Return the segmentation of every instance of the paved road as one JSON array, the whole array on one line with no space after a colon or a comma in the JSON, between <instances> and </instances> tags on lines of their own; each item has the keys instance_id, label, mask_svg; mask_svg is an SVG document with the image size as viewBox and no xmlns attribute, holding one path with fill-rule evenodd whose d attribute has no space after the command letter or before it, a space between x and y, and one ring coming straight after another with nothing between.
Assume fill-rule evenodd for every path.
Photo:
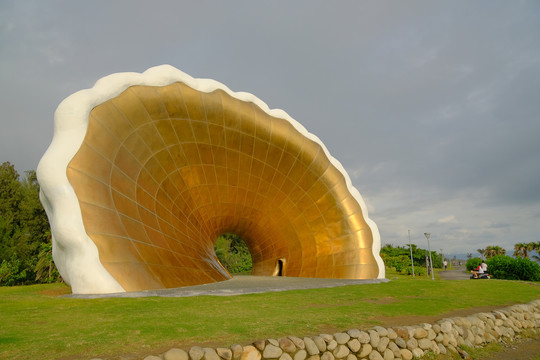
<instances>
[{"instance_id":1,"label":"paved road","mask_svg":"<svg viewBox=\"0 0 540 360\"><path fill-rule=\"evenodd\" d=\"M324 288L362 284L372 284L384 282L388 282L388 279L374 280L332 279L286 277L257 276L244 275L240 276L235 276L231 279L224 281L214 283L170 289L151 290L135 292L108 294L74 294L68 295L65 297L78 298L94 298L117 297L148 297L152 296L169 297L182 297L206 295L223 296L269 292L283 291L301 289Z\"/></svg>"},{"instance_id":2,"label":"paved road","mask_svg":"<svg viewBox=\"0 0 540 360\"><path fill-rule=\"evenodd\" d=\"M461 280L468 279L470 278L470 274L465 271L465 266L460 266L462 267L456 267L452 270L443 271L439 271L439 276L440 274L441 279L448 280Z\"/></svg>"},{"instance_id":3,"label":"paved road","mask_svg":"<svg viewBox=\"0 0 540 360\"><path fill-rule=\"evenodd\" d=\"M133 292L106 294L74 294L68 295L65 297L78 298L132 297L149 297L153 296L168 297L184 297L205 295L222 296L282 291L301 289L324 288L362 284L371 284L390 281L388 279L376 280L330 279L285 277L258 276L243 275L241 276L235 276L229 280L208 284L168 289L152 290ZM470 275L464 271L464 266L453 270L443 271L439 272L441 279L454 280L469 279Z\"/></svg>"}]
</instances>

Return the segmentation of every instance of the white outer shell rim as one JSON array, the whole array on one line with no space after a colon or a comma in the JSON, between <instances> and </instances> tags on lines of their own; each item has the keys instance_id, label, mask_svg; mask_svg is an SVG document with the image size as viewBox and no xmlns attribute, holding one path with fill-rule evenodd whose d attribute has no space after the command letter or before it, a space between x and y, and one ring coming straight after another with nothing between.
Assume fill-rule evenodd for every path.
<instances>
[{"instance_id":1,"label":"white outer shell rim","mask_svg":"<svg viewBox=\"0 0 540 360\"><path fill-rule=\"evenodd\" d=\"M81 146L87 131L89 114L94 107L117 96L129 87L134 85L165 86L177 82L183 83L198 91L207 92L222 90L234 98L247 102L252 102L268 114L274 117L286 120L300 133L321 146L330 162L343 174L348 189L361 207L366 223L370 227L373 237L372 251L379 268L379 279L385 278L385 267L380 255L380 235L376 224L368 216L368 211L362 196L353 185L349 176L339 161L332 156L321 140L281 109L271 109L261 100L252 94L244 92L233 92L223 84L211 79L196 79L169 65L161 65L149 69L142 73L117 73L102 78L96 82L93 88L81 90L64 99L56 110L54 120L55 124L53 140L38 165L37 173L41 189L40 197L49 218L53 237L53 255L56 265L65 281L71 285L73 294L95 294L125 292L121 285L112 277L100 262L97 247L87 234L83 225L81 209L75 193L67 178L67 166Z\"/></svg>"}]
</instances>

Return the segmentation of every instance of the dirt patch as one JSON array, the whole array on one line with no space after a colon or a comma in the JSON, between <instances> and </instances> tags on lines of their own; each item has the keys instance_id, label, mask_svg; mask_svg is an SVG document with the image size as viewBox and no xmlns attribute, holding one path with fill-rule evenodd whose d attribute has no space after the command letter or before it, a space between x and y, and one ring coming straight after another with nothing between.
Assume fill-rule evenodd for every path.
<instances>
[{"instance_id":1,"label":"dirt patch","mask_svg":"<svg viewBox=\"0 0 540 360\"><path fill-rule=\"evenodd\" d=\"M536 359L540 353L540 336L533 338L528 338L519 340L511 344L504 344L504 350L484 358L483 360L505 360L512 359L529 360Z\"/></svg>"},{"instance_id":2,"label":"dirt patch","mask_svg":"<svg viewBox=\"0 0 540 360\"><path fill-rule=\"evenodd\" d=\"M393 297L382 297L384 298L372 299L366 299L363 301L369 302L367 303L384 304L390 304L399 301L399 300Z\"/></svg>"},{"instance_id":3,"label":"dirt patch","mask_svg":"<svg viewBox=\"0 0 540 360\"><path fill-rule=\"evenodd\" d=\"M390 327L414 325L425 323L433 323L441 319L446 318L462 316L467 316L482 312L488 312L500 309L511 305L511 304L504 306L499 305L497 306L490 306L474 307L465 309L461 309L452 311L438 315L432 316L421 316L413 315L384 317L386 316L380 316L370 319L376 322L380 322L382 327Z\"/></svg>"},{"instance_id":4,"label":"dirt patch","mask_svg":"<svg viewBox=\"0 0 540 360\"><path fill-rule=\"evenodd\" d=\"M64 295L71 294L71 289L69 288L60 288L56 289L50 289L37 292L36 293L36 294L41 295L53 297L56 297Z\"/></svg>"}]
</instances>

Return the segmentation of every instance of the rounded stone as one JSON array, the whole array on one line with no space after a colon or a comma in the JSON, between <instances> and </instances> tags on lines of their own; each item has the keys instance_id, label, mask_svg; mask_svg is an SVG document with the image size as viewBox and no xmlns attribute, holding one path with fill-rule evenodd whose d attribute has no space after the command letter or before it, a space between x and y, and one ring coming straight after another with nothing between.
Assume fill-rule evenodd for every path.
<instances>
[{"instance_id":1,"label":"rounded stone","mask_svg":"<svg viewBox=\"0 0 540 360\"><path fill-rule=\"evenodd\" d=\"M266 345L266 344L265 340L257 340L253 342L253 344L258 350L263 351Z\"/></svg>"},{"instance_id":2,"label":"rounded stone","mask_svg":"<svg viewBox=\"0 0 540 360\"><path fill-rule=\"evenodd\" d=\"M383 359L386 360L393 360L395 358L394 354L390 349L386 349L383 354Z\"/></svg>"},{"instance_id":3,"label":"rounded stone","mask_svg":"<svg viewBox=\"0 0 540 360\"><path fill-rule=\"evenodd\" d=\"M146 357L145 356L144 360L163 360L159 357L154 355L150 355Z\"/></svg>"},{"instance_id":4,"label":"rounded stone","mask_svg":"<svg viewBox=\"0 0 540 360\"><path fill-rule=\"evenodd\" d=\"M320 334L319 336L324 339L327 343L333 340L333 339L332 335L326 334Z\"/></svg>"},{"instance_id":5,"label":"rounded stone","mask_svg":"<svg viewBox=\"0 0 540 360\"><path fill-rule=\"evenodd\" d=\"M373 329L378 332L381 337L389 335L388 334L388 330L386 328L379 326L375 326Z\"/></svg>"},{"instance_id":6,"label":"rounded stone","mask_svg":"<svg viewBox=\"0 0 540 360\"><path fill-rule=\"evenodd\" d=\"M429 340L425 338L418 340L418 347L422 349L422 350L426 350L431 349L432 345L431 340Z\"/></svg>"},{"instance_id":7,"label":"rounded stone","mask_svg":"<svg viewBox=\"0 0 540 360\"><path fill-rule=\"evenodd\" d=\"M289 353L293 353L296 352L297 349L294 343L288 338L280 338L279 341L279 345L282 350Z\"/></svg>"},{"instance_id":8,"label":"rounded stone","mask_svg":"<svg viewBox=\"0 0 540 360\"><path fill-rule=\"evenodd\" d=\"M171 349L164 353L163 355L163 359L166 360L189 360L189 358L188 354L184 350L176 348L171 348ZM229 359L226 360L230 360L230 357Z\"/></svg>"},{"instance_id":9,"label":"rounded stone","mask_svg":"<svg viewBox=\"0 0 540 360\"><path fill-rule=\"evenodd\" d=\"M237 360L241 358L242 356L243 351L243 347L242 346L238 344L235 344L231 346L232 353L233 355L233 359Z\"/></svg>"},{"instance_id":10,"label":"rounded stone","mask_svg":"<svg viewBox=\"0 0 540 360\"><path fill-rule=\"evenodd\" d=\"M351 329L346 332L352 337L350 338L358 338L360 336L361 332L360 330L356 329Z\"/></svg>"},{"instance_id":11,"label":"rounded stone","mask_svg":"<svg viewBox=\"0 0 540 360\"><path fill-rule=\"evenodd\" d=\"M475 335L474 341L475 345L481 345L484 341L481 337L477 335L476 337Z\"/></svg>"},{"instance_id":12,"label":"rounded stone","mask_svg":"<svg viewBox=\"0 0 540 360\"><path fill-rule=\"evenodd\" d=\"M380 339L379 333L373 330L369 330L370 340L370 344L371 344L373 348L376 348L378 346Z\"/></svg>"},{"instance_id":13,"label":"rounded stone","mask_svg":"<svg viewBox=\"0 0 540 360\"><path fill-rule=\"evenodd\" d=\"M410 338L407 342L407 348L411 350L418 348L418 341L414 338Z\"/></svg>"},{"instance_id":14,"label":"rounded stone","mask_svg":"<svg viewBox=\"0 0 540 360\"><path fill-rule=\"evenodd\" d=\"M339 332L341 333L336 333L334 334L334 338L338 344L342 345L347 343L350 339L350 335L346 334L348 333Z\"/></svg>"},{"instance_id":15,"label":"rounded stone","mask_svg":"<svg viewBox=\"0 0 540 360\"><path fill-rule=\"evenodd\" d=\"M389 349L393 352L395 357L401 357L400 349L399 348L394 342L390 342L388 345L388 349Z\"/></svg>"},{"instance_id":16,"label":"rounded stone","mask_svg":"<svg viewBox=\"0 0 540 360\"><path fill-rule=\"evenodd\" d=\"M294 355L294 360L305 360L307 357L307 352L304 350L302 349L295 353Z\"/></svg>"},{"instance_id":17,"label":"rounded stone","mask_svg":"<svg viewBox=\"0 0 540 360\"><path fill-rule=\"evenodd\" d=\"M440 351L438 345L435 341L432 340L431 343L431 349L436 355L440 354Z\"/></svg>"},{"instance_id":18,"label":"rounded stone","mask_svg":"<svg viewBox=\"0 0 540 360\"><path fill-rule=\"evenodd\" d=\"M291 356L287 353L282 353L282 354L279 358L279 360L293 360Z\"/></svg>"},{"instance_id":19,"label":"rounded stone","mask_svg":"<svg viewBox=\"0 0 540 360\"><path fill-rule=\"evenodd\" d=\"M364 358L369 355L372 351L373 349L371 345L369 344L363 344L361 350L358 355L358 358Z\"/></svg>"},{"instance_id":20,"label":"rounded stone","mask_svg":"<svg viewBox=\"0 0 540 360\"><path fill-rule=\"evenodd\" d=\"M333 351L333 355L338 359L342 359L346 357L346 356L350 354L350 351L348 347L342 344L339 344L335 350Z\"/></svg>"},{"instance_id":21,"label":"rounded stone","mask_svg":"<svg viewBox=\"0 0 540 360\"><path fill-rule=\"evenodd\" d=\"M346 359L347 360L357 360L357 357L353 354L349 354Z\"/></svg>"},{"instance_id":22,"label":"rounded stone","mask_svg":"<svg viewBox=\"0 0 540 360\"><path fill-rule=\"evenodd\" d=\"M317 346L314 341L310 338L305 336L303 340L306 348L307 353L310 355L316 355L320 353L320 352Z\"/></svg>"},{"instance_id":23,"label":"rounded stone","mask_svg":"<svg viewBox=\"0 0 540 360\"><path fill-rule=\"evenodd\" d=\"M220 360L219 356L217 354L216 350L212 348L206 347L203 349L204 353L204 358L207 360Z\"/></svg>"},{"instance_id":24,"label":"rounded stone","mask_svg":"<svg viewBox=\"0 0 540 360\"><path fill-rule=\"evenodd\" d=\"M243 352L241 358L241 360L260 360L262 356L258 349L255 347L250 345L244 347Z\"/></svg>"},{"instance_id":25,"label":"rounded stone","mask_svg":"<svg viewBox=\"0 0 540 360\"><path fill-rule=\"evenodd\" d=\"M193 346L189 351L189 356L191 360L198 360L202 359L204 355L204 351L201 347L197 346Z\"/></svg>"},{"instance_id":26,"label":"rounded stone","mask_svg":"<svg viewBox=\"0 0 540 360\"><path fill-rule=\"evenodd\" d=\"M407 346L407 345L404 339L403 339L399 337L395 339L394 342L399 348L406 348Z\"/></svg>"},{"instance_id":27,"label":"rounded stone","mask_svg":"<svg viewBox=\"0 0 540 360\"><path fill-rule=\"evenodd\" d=\"M279 344L277 340L275 339L270 339L272 338L268 339L267 338L268 343L273 345L279 347Z\"/></svg>"},{"instance_id":28,"label":"rounded stone","mask_svg":"<svg viewBox=\"0 0 540 360\"><path fill-rule=\"evenodd\" d=\"M334 360L335 358L333 354L331 352L327 351L325 352L321 355L321 356L320 360Z\"/></svg>"},{"instance_id":29,"label":"rounded stone","mask_svg":"<svg viewBox=\"0 0 540 360\"><path fill-rule=\"evenodd\" d=\"M400 350L401 354L401 358L404 360L411 360L413 359L413 355L411 351L407 349L402 349Z\"/></svg>"},{"instance_id":30,"label":"rounded stone","mask_svg":"<svg viewBox=\"0 0 540 360\"><path fill-rule=\"evenodd\" d=\"M369 355L369 360L384 360L383 356L376 350L373 350Z\"/></svg>"},{"instance_id":31,"label":"rounded stone","mask_svg":"<svg viewBox=\"0 0 540 360\"><path fill-rule=\"evenodd\" d=\"M414 336L416 339L420 339L425 338L427 337L428 333L425 329L421 328L417 328L414 334Z\"/></svg>"},{"instance_id":32,"label":"rounded stone","mask_svg":"<svg viewBox=\"0 0 540 360\"><path fill-rule=\"evenodd\" d=\"M361 345L358 339L354 338L347 342L348 349L349 348L353 353L357 353L360 350L361 346Z\"/></svg>"},{"instance_id":33,"label":"rounded stone","mask_svg":"<svg viewBox=\"0 0 540 360\"><path fill-rule=\"evenodd\" d=\"M338 346L337 341L333 340L331 341L327 344L327 349L328 351L332 351Z\"/></svg>"},{"instance_id":34,"label":"rounded stone","mask_svg":"<svg viewBox=\"0 0 540 360\"><path fill-rule=\"evenodd\" d=\"M370 342L370 335L367 333L363 331L362 330L358 336L358 339L361 344L366 344Z\"/></svg>"},{"instance_id":35,"label":"rounded stone","mask_svg":"<svg viewBox=\"0 0 540 360\"><path fill-rule=\"evenodd\" d=\"M388 328L387 330L387 334L386 336L391 340L395 340L398 336L396 332L391 328Z\"/></svg>"},{"instance_id":36,"label":"rounded stone","mask_svg":"<svg viewBox=\"0 0 540 360\"><path fill-rule=\"evenodd\" d=\"M227 360L231 360L233 355L232 351L231 349L223 348L219 347L221 348L216 348L216 351L218 355L221 359Z\"/></svg>"},{"instance_id":37,"label":"rounded stone","mask_svg":"<svg viewBox=\"0 0 540 360\"><path fill-rule=\"evenodd\" d=\"M439 347L439 352L444 355L445 354L447 354L447 350L445 346L439 343L438 345L437 343L438 349Z\"/></svg>"},{"instance_id":38,"label":"rounded stone","mask_svg":"<svg viewBox=\"0 0 540 360\"><path fill-rule=\"evenodd\" d=\"M418 348L412 350L413 357L417 357L419 358L423 356L424 355L424 351L422 349Z\"/></svg>"},{"instance_id":39,"label":"rounded stone","mask_svg":"<svg viewBox=\"0 0 540 360\"><path fill-rule=\"evenodd\" d=\"M313 336L312 339L318 348L320 352L322 352L326 351L327 345L325 341L319 336Z\"/></svg>"},{"instance_id":40,"label":"rounded stone","mask_svg":"<svg viewBox=\"0 0 540 360\"><path fill-rule=\"evenodd\" d=\"M272 345L274 344L268 344L265 348L262 355L266 359L271 359L278 358L283 354L283 350L278 346Z\"/></svg>"},{"instance_id":41,"label":"rounded stone","mask_svg":"<svg viewBox=\"0 0 540 360\"><path fill-rule=\"evenodd\" d=\"M377 350L382 354L386 349L390 341L389 338L385 337L381 337L378 345L377 346Z\"/></svg>"},{"instance_id":42,"label":"rounded stone","mask_svg":"<svg viewBox=\"0 0 540 360\"><path fill-rule=\"evenodd\" d=\"M295 345L298 349L305 349L305 344L303 340L295 336L288 336L288 337Z\"/></svg>"},{"instance_id":43,"label":"rounded stone","mask_svg":"<svg viewBox=\"0 0 540 360\"><path fill-rule=\"evenodd\" d=\"M405 341L409 339L409 334L407 330L403 328L397 328L399 329L395 329L397 336L405 340Z\"/></svg>"}]
</instances>

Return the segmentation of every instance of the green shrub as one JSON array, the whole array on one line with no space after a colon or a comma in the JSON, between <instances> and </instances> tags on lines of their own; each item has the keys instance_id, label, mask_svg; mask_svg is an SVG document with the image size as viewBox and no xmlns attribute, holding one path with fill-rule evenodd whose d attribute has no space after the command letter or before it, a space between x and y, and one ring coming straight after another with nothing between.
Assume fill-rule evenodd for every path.
<instances>
[{"instance_id":1,"label":"green shrub","mask_svg":"<svg viewBox=\"0 0 540 360\"><path fill-rule=\"evenodd\" d=\"M222 234L216 241L214 245L214 249L217 257L222 265L232 274L251 272L252 268L252 260L250 252L246 244L238 235L232 234Z\"/></svg>"},{"instance_id":2,"label":"green shrub","mask_svg":"<svg viewBox=\"0 0 540 360\"><path fill-rule=\"evenodd\" d=\"M384 259L386 266L395 268L397 272L401 272L408 266L410 266L410 259L408 256L404 255L400 255L398 256L385 256L385 259Z\"/></svg>"},{"instance_id":3,"label":"green shrub","mask_svg":"<svg viewBox=\"0 0 540 360\"><path fill-rule=\"evenodd\" d=\"M15 253L12 257L9 261L3 260L0 265L0 286L10 286L21 285L25 283L27 279L27 273L25 269L22 269L21 262Z\"/></svg>"},{"instance_id":4,"label":"green shrub","mask_svg":"<svg viewBox=\"0 0 540 360\"><path fill-rule=\"evenodd\" d=\"M424 267L419 266L415 266L414 270L415 276L425 275L426 273L426 271ZM409 266L402 270L402 273L408 275L412 275L412 268L413 267Z\"/></svg>"},{"instance_id":5,"label":"green shrub","mask_svg":"<svg viewBox=\"0 0 540 360\"><path fill-rule=\"evenodd\" d=\"M494 277L500 279L532 281L540 281L540 266L536 263L527 258L513 258L509 256L499 255L493 257L487 261L488 271Z\"/></svg>"},{"instance_id":6,"label":"green shrub","mask_svg":"<svg viewBox=\"0 0 540 360\"><path fill-rule=\"evenodd\" d=\"M470 271L475 269L480 265L482 260L479 258L472 258L467 261L466 266L467 271Z\"/></svg>"}]
</instances>

